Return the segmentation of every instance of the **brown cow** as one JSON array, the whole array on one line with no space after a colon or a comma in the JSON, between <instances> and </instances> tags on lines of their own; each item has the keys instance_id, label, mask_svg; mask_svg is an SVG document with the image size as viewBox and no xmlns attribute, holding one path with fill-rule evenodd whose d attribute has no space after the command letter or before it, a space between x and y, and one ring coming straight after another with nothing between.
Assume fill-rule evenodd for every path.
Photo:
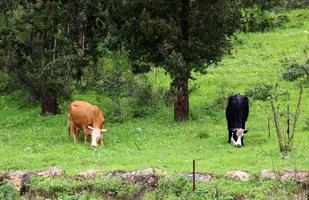
<instances>
[{"instance_id":1,"label":"brown cow","mask_svg":"<svg viewBox=\"0 0 309 200\"><path fill-rule=\"evenodd\" d=\"M75 144L78 141L79 133L78 134L79 129L83 129L85 142L87 141L90 135L91 135L91 146L96 147L98 143L102 143L103 133L107 131L106 129L102 129L103 126L105 121L103 114L97 106L93 105L90 104L84 101L75 101L70 104L70 105L68 109L68 138L70 138L71 132L72 129L73 131L74 140Z\"/></svg>"}]
</instances>

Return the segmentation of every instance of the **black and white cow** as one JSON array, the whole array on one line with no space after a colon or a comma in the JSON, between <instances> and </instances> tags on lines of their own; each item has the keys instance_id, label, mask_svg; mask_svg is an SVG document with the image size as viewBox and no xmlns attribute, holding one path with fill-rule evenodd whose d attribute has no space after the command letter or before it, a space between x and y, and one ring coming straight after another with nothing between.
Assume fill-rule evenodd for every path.
<instances>
[{"instance_id":1,"label":"black and white cow","mask_svg":"<svg viewBox=\"0 0 309 200\"><path fill-rule=\"evenodd\" d=\"M230 96L228 100L228 104L226 110L226 117L228 128L228 144L232 141L235 146L236 147L240 147L244 144L243 140L245 135L243 134L247 132L245 129L245 124L249 114L249 102L248 97L240 95L233 95L235 96Z\"/></svg>"}]
</instances>

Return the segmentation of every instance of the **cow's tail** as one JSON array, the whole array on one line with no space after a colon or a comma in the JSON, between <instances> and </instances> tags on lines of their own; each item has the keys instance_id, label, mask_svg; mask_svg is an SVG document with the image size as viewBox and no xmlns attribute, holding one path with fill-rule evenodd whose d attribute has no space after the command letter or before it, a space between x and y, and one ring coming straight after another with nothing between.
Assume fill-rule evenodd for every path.
<instances>
[{"instance_id":1,"label":"cow's tail","mask_svg":"<svg viewBox=\"0 0 309 200\"><path fill-rule=\"evenodd\" d=\"M70 110L68 110L68 118L67 131L67 137L69 141L70 139L71 134L71 130L70 121L71 121L70 116Z\"/></svg>"},{"instance_id":2,"label":"cow's tail","mask_svg":"<svg viewBox=\"0 0 309 200\"><path fill-rule=\"evenodd\" d=\"M71 128L70 123L68 120L67 130L67 134L68 140L70 140L71 132Z\"/></svg>"}]
</instances>

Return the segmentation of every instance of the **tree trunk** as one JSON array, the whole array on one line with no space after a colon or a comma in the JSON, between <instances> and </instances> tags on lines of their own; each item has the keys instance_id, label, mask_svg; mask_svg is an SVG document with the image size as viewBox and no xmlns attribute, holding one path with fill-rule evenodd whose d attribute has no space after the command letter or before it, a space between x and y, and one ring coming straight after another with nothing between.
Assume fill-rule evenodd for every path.
<instances>
[{"instance_id":1,"label":"tree trunk","mask_svg":"<svg viewBox=\"0 0 309 200\"><path fill-rule=\"evenodd\" d=\"M174 107L174 120L177 121L181 121L187 119L189 116L189 102L188 83L188 79L181 81L177 81L174 86L175 88Z\"/></svg>"},{"instance_id":2,"label":"tree trunk","mask_svg":"<svg viewBox=\"0 0 309 200\"><path fill-rule=\"evenodd\" d=\"M47 90L46 89L43 93L42 98L42 115L43 115L54 114L52 115L58 114L58 109L57 96L55 92Z\"/></svg>"},{"instance_id":3,"label":"tree trunk","mask_svg":"<svg viewBox=\"0 0 309 200\"><path fill-rule=\"evenodd\" d=\"M181 74L180 77L176 78L176 79L173 84L175 89L174 106L174 120L177 121L181 121L187 119L189 116L189 101L188 82L189 74L188 70L187 59L184 57L186 64L183 66L184 68L180 70ZM183 41L182 54L183 56L187 54L188 49L189 45L189 23L190 1L188 0L183 0L181 1L182 5L180 15L181 20L180 23L182 33Z\"/></svg>"}]
</instances>

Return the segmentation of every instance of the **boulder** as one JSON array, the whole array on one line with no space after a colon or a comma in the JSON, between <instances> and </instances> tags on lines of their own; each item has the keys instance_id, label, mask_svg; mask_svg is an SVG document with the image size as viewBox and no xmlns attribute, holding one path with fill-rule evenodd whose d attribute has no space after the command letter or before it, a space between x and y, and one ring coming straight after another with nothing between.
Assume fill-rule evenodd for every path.
<instances>
[{"instance_id":1,"label":"boulder","mask_svg":"<svg viewBox=\"0 0 309 200\"><path fill-rule=\"evenodd\" d=\"M108 173L106 176L107 178L118 177L125 181L131 182L138 183L144 186L148 186L155 187L157 184L158 179L156 174L156 170L152 168L148 168L148 169L137 170L132 172L127 172L119 171Z\"/></svg>"},{"instance_id":2,"label":"boulder","mask_svg":"<svg viewBox=\"0 0 309 200\"><path fill-rule=\"evenodd\" d=\"M249 173L242 171L229 171L231 172L227 172L225 175L225 177L231 178L237 180L244 181L248 181L250 179L251 175Z\"/></svg>"},{"instance_id":3,"label":"boulder","mask_svg":"<svg viewBox=\"0 0 309 200\"><path fill-rule=\"evenodd\" d=\"M3 175L2 179L7 182L20 194L21 194L26 191L26 181L27 183L31 176L31 172L30 174L29 171L17 170L19 171L15 171L9 172Z\"/></svg>"},{"instance_id":4,"label":"boulder","mask_svg":"<svg viewBox=\"0 0 309 200\"><path fill-rule=\"evenodd\" d=\"M53 168L42 170L36 170L32 171L26 170L22 170L12 171L7 173L3 175L1 179L4 181L8 182L19 194L22 194L27 191L26 183L29 181L32 176L38 176L51 177L61 175L63 172L63 170L59 168L55 167L51 167Z\"/></svg>"},{"instance_id":5,"label":"boulder","mask_svg":"<svg viewBox=\"0 0 309 200\"><path fill-rule=\"evenodd\" d=\"M76 176L76 179L79 180L87 180L96 178L98 175L102 174L102 171L98 170L89 170L87 171L78 173Z\"/></svg>"},{"instance_id":6,"label":"boulder","mask_svg":"<svg viewBox=\"0 0 309 200\"><path fill-rule=\"evenodd\" d=\"M39 176L48 177L52 177L61 175L63 172L64 171L60 168L56 167L51 167L53 168L42 170L38 170L30 172L31 173L34 175Z\"/></svg>"},{"instance_id":7,"label":"boulder","mask_svg":"<svg viewBox=\"0 0 309 200\"><path fill-rule=\"evenodd\" d=\"M278 179L281 177L273 171L271 170L264 169L263 171L262 169L260 176L259 175L260 180L271 179Z\"/></svg>"},{"instance_id":8,"label":"boulder","mask_svg":"<svg viewBox=\"0 0 309 200\"><path fill-rule=\"evenodd\" d=\"M290 179L295 181L305 187L308 187L309 183L309 172L307 171L301 171L294 169L284 169L281 173L281 179L283 180Z\"/></svg>"},{"instance_id":9,"label":"boulder","mask_svg":"<svg viewBox=\"0 0 309 200\"><path fill-rule=\"evenodd\" d=\"M207 182L213 179L214 177L214 175L210 173L203 173L197 172L199 173L195 173L195 179L196 181ZM185 173L183 174L176 174L176 176L181 176L189 179L190 180L194 179L193 178L193 173Z\"/></svg>"}]
</instances>

